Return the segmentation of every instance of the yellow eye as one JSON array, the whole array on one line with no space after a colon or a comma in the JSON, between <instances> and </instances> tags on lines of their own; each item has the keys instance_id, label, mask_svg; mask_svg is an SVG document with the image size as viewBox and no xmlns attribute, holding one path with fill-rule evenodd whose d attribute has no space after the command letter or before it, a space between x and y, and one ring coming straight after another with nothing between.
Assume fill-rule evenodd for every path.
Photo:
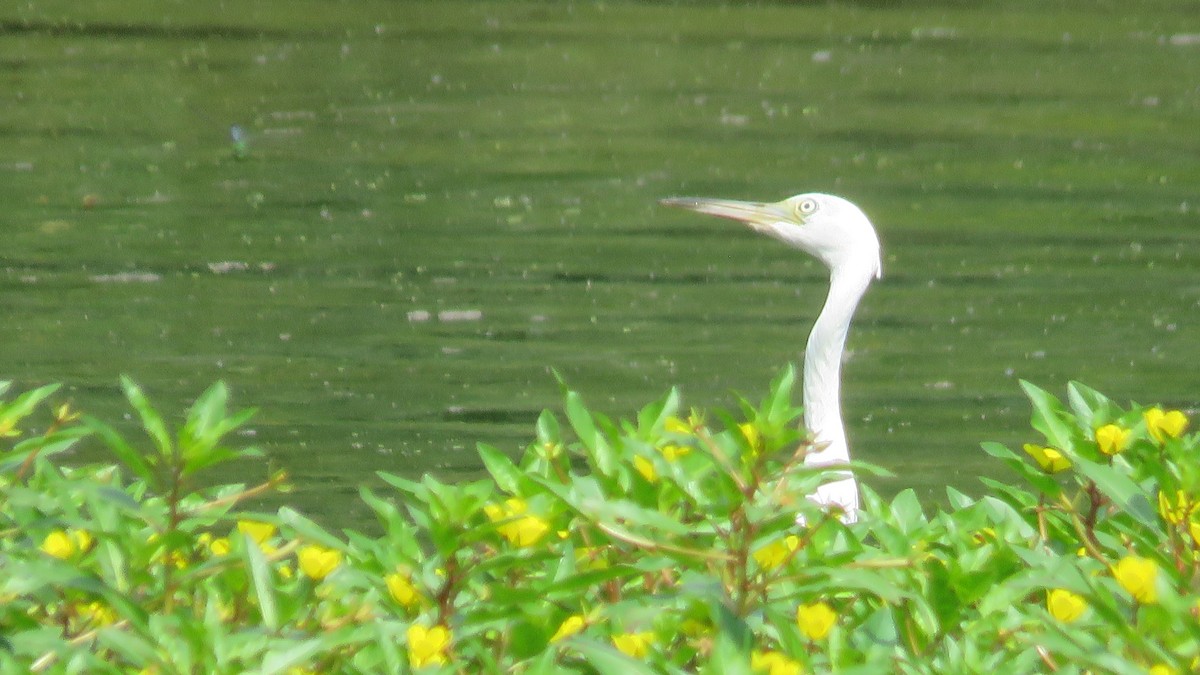
<instances>
[{"instance_id":1,"label":"yellow eye","mask_svg":"<svg viewBox=\"0 0 1200 675\"><path fill-rule=\"evenodd\" d=\"M814 199L806 198L799 202L796 208L798 213L803 216L811 215L813 213L818 209L818 204Z\"/></svg>"}]
</instances>

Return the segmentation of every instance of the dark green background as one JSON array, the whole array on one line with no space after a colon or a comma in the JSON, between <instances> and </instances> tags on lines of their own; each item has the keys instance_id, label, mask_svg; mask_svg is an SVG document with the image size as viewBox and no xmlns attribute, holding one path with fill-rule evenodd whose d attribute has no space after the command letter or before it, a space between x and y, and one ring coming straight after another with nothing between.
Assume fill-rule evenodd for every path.
<instances>
[{"instance_id":1,"label":"dark green background","mask_svg":"<svg viewBox=\"0 0 1200 675\"><path fill-rule=\"evenodd\" d=\"M678 383L688 405L732 407L731 389L757 396L785 362L796 360L826 291L824 271L804 255L720 221L656 206L659 197L686 194L772 201L801 191L826 191L852 198L873 218L885 247L884 278L866 296L851 334L844 390L852 450L898 474L875 485L887 493L911 484L933 500L947 483L973 491L977 474L997 472L977 442L1031 439L1018 377L1059 392L1074 377L1121 399L1194 406L1200 193L1200 17L1194 2L750 4L604 2L280 2L22 2L0 9L0 336L2 373L23 386L61 380L74 403L104 417L124 415L116 376L128 372L167 410L177 411L216 378L229 381L238 402L262 409L245 438L294 475L300 491L290 499L327 521L351 523L363 517L351 495L378 470L452 477L477 472L476 440L516 452L529 438L538 411L558 404L553 367L601 411L624 415ZM250 134L248 159L236 161L228 129L238 123ZM249 465L214 479L253 480L267 469ZM479 312L478 320L438 321L438 311Z\"/></svg>"}]
</instances>

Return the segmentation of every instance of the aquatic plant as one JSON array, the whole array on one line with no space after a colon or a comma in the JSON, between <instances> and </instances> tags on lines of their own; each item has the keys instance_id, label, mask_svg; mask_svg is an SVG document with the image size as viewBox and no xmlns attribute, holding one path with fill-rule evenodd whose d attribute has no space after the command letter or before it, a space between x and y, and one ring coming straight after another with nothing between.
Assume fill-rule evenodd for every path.
<instances>
[{"instance_id":1,"label":"aquatic plant","mask_svg":"<svg viewBox=\"0 0 1200 675\"><path fill-rule=\"evenodd\" d=\"M35 388L0 404L0 672L278 673L479 672L852 672L1183 672L1193 668L1200 650L1200 461L1183 412L1119 405L1081 384L1070 385L1066 402L1025 383L1033 410L1029 457L988 442L983 448L1015 471L1013 484L986 479L982 498L948 490L948 507L927 511L909 490L886 502L868 488L861 520L852 526L802 499L822 477L802 462L812 447L798 428L789 368L757 406L741 401L737 412L685 410L675 390L627 420L614 421L587 408L578 392L565 391L564 414L542 413L533 440L516 461L494 447L478 448L488 478L458 483L380 473L385 489L360 491L381 532L330 531L289 507L263 514L246 505L286 485L280 472L255 485L204 486L201 473L218 463L246 461L258 454L231 435L251 414L229 411L227 389L219 383L202 394L174 430L133 382L122 385L146 438L134 441L103 422L51 404L55 387ZM82 443L103 443L117 462L79 465L65 460ZM880 470L856 463L860 476Z\"/></svg>"}]
</instances>

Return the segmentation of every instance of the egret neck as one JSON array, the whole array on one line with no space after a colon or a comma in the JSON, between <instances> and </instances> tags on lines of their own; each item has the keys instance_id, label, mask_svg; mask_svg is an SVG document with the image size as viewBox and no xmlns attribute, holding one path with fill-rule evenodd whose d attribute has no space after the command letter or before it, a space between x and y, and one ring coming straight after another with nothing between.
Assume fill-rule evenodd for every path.
<instances>
[{"instance_id":1,"label":"egret neck","mask_svg":"<svg viewBox=\"0 0 1200 675\"><path fill-rule=\"evenodd\" d=\"M831 272L829 294L809 336L805 352L803 375L803 400L805 425L813 435L813 440L817 450L808 454L804 463L815 467L846 463L850 459L840 402L841 365L848 329L858 303L876 273L876 269L859 265L834 267ZM859 504L857 486L848 471L844 477L824 484L809 498L823 505L836 505L842 509L848 522L855 521Z\"/></svg>"}]
</instances>

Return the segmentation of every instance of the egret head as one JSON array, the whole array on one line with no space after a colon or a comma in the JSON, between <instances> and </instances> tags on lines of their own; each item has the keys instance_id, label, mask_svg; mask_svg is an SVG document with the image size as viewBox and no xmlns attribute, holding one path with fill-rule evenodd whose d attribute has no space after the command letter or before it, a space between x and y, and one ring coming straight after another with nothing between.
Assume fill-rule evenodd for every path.
<instances>
[{"instance_id":1,"label":"egret head","mask_svg":"<svg viewBox=\"0 0 1200 675\"><path fill-rule=\"evenodd\" d=\"M703 198L672 198L661 200L664 205L678 207L742 222L755 231L775 238L807 252L820 260L834 272L845 269L856 269L877 279L881 274L880 247L875 230L859 208L843 198L822 193L805 193L774 203L763 203Z\"/></svg>"}]
</instances>

